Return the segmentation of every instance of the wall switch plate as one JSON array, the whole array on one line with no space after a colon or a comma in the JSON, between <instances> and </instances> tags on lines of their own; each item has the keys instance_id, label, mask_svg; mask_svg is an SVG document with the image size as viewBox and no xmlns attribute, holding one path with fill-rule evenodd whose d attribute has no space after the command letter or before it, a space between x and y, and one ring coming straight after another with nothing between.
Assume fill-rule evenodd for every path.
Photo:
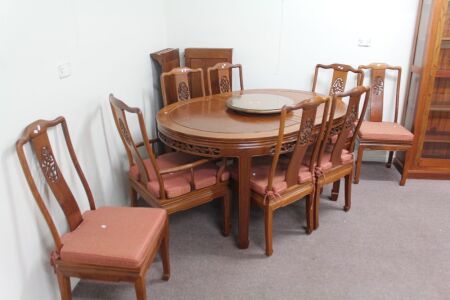
<instances>
[{"instance_id":1,"label":"wall switch plate","mask_svg":"<svg viewBox=\"0 0 450 300\"><path fill-rule=\"evenodd\" d=\"M369 37L362 37L358 38L358 46L361 47L370 47L371 45L371 38Z\"/></svg>"},{"instance_id":2,"label":"wall switch plate","mask_svg":"<svg viewBox=\"0 0 450 300\"><path fill-rule=\"evenodd\" d=\"M71 66L70 62L66 62L61 64L60 63L57 67L57 70L59 78L62 79L66 78L70 76L71 76Z\"/></svg>"}]
</instances>

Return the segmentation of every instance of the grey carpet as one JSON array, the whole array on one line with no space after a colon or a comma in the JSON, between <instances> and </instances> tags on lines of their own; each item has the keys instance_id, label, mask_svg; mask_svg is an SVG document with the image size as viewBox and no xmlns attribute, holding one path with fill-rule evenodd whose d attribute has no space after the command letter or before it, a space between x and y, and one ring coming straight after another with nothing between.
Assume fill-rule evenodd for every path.
<instances>
[{"instance_id":1,"label":"grey carpet","mask_svg":"<svg viewBox=\"0 0 450 300\"><path fill-rule=\"evenodd\" d=\"M256 207L251 210L250 248L242 251L236 247L235 240L237 219L234 211L234 234L230 237L222 237L219 230L220 206L211 203L170 217L170 248L172 277L167 283L161 280L162 266L158 256L147 276L148 298L155 299L393 299L450 299L450 186L448 181L408 180L405 187L398 186L399 174L393 169L386 169L383 164L364 163L360 185L353 185L353 203L351 211L346 214L343 210L343 188L337 203L326 200L331 188L326 188L322 197L319 229L309 236L304 233L305 218L303 201L276 211L274 218L274 254L268 258L264 254L263 212ZM123 283L113 284L85 281L81 281L74 290L74 299L135 299L133 285Z\"/></svg>"}]
</instances>

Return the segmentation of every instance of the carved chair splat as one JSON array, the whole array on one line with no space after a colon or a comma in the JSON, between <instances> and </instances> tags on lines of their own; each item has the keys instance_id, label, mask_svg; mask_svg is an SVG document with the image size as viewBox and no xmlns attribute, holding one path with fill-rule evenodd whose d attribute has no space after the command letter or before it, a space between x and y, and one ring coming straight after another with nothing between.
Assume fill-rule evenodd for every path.
<instances>
[{"instance_id":1,"label":"carved chair splat","mask_svg":"<svg viewBox=\"0 0 450 300\"><path fill-rule=\"evenodd\" d=\"M217 94L228 93L232 92L232 69L236 68L239 70L240 88L241 92L244 89L243 84L242 66L239 64L233 64L226 62L221 62L223 63L218 63L212 67L209 67L207 71L208 87L209 95ZM212 78L214 75L217 79L217 86L213 86Z\"/></svg>"},{"instance_id":2,"label":"carved chair splat","mask_svg":"<svg viewBox=\"0 0 450 300\"><path fill-rule=\"evenodd\" d=\"M316 65L312 89L313 92L316 92L317 83L319 74L321 69L324 70L333 70L333 73L329 91L329 95L333 96L337 93L341 93L345 91L347 81L348 73L351 72L357 76L357 85L361 85L364 78L364 74L361 70L355 69L349 65L343 64L338 64L337 63L328 65L318 64Z\"/></svg>"},{"instance_id":3,"label":"carved chair splat","mask_svg":"<svg viewBox=\"0 0 450 300\"><path fill-rule=\"evenodd\" d=\"M168 105L169 101L166 88L166 81L168 77L173 77L175 84L174 88L176 89L175 93L178 101L191 99L193 97L192 92L191 85L192 87L191 79L191 75L196 73L200 73L201 89L201 95L195 95L199 97L205 95L205 91L203 71L201 68L195 69L191 69L187 67L183 67L179 68L175 68L168 72L161 73L161 85L163 101L164 106Z\"/></svg>"},{"instance_id":4,"label":"carved chair splat","mask_svg":"<svg viewBox=\"0 0 450 300\"><path fill-rule=\"evenodd\" d=\"M16 143L16 148L20 163L32 194L51 232L56 248L51 252L50 260L56 274L60 290L61 299L71 299L70 277L111 281L125 281L134 283L136 290L136 299L147 299L145 276L159 248L162 258L164 274L163 279L168 280L170 276L170 270L168 248L168 230L167 213L162 209L142 208L104 207L97 209L90 188L77 159L70 137L66 121L63 117L59 117L52 121L40 120L34 122L27 126L22 136ZM48 130L61 126L69 155L89 201L90 210L83 215L57 163L48 135ZM61 236L33 177L24 148L27 144L31 146L46 182L63 211L69 226L69 232ZM124 221L131 225L130 220L137 220L140 224L144 223L148 230L137 232L135 228L129 228L129 232L115 230ZM132 251L115 251L118 241L127 243L130 249L143 249L138 256ZM108 224L109 232L102 235L98 231L98 222ZM93 234L96 240L95 245L85 244Z\"/></svg>"}]
</instances>

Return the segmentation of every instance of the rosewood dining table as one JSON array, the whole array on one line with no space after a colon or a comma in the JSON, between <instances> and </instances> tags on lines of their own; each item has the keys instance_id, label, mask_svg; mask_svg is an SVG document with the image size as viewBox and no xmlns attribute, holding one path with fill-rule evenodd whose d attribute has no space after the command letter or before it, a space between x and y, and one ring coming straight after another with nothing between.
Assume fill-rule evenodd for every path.
<instances>
[{"instance_id":1,"label":"rosewood dining table","mask_svg":"<svg viewBox=\"0 0 450 300\"><path fill-rule=\"evenodd\" d=\"M297 90L275 89L261 89L257 90L247 90L224 94L219 94L182 101L166 106L157 113L158 134L161 141L170 147L180 151L195 155L207 157L232 157L238 159L238 173L239 177L238 188L239 202L238 207L238 248L248 248L249 242L250 190L251 165L252 157L258 156L269 155L273 152L277 142L279 123L279 114L249 114L240 112L227 108L227 100L231 97L235 97L241 94L264 94L264 100L269 102L271 96L275 101L280 95L292 99L294 104L308 99L316 95L315 93ZM284 147L292 147L296 140L302 111L288 115L286 120L285 139ZM336 110L335 119L342 118L345 114L346 105L339 100ZM316 118L316 129L320 124L323 113L323 107L319 107ZM333 122L337 125L341 122Z\"/></svg>"}]
</instances>

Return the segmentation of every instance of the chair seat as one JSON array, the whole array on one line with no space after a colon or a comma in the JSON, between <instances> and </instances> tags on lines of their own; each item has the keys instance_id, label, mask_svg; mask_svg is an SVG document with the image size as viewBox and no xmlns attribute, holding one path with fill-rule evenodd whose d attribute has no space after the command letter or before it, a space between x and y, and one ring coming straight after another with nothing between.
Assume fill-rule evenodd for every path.
<instances>
[{"instance_id":1,"label":"chair seat","mask_svg":"<svg viewBox=\"0 0 450 300\"><path fill-rule=\"evenodd\" d=\"M168 198L174 198L188 193L192 191L191 182L191 174L189 170L186 171L163 175L164 186L165 192ZM215 163L211 162L194 168L194 189L201 189L216 184L216 178L219 167ZM196 161L203 158L179 152L171 152L158 156L156 160L158 165L161 170L178 166ZM144 163L149 171L149 181L147 185L147 190L156 197L160 197L160 187L150 159L145 159ZM130 168L129 177L135 180L139 180L139 170L136 164ZM221 180L225 181L229 179L229 172L226 170L222 173Z\"/></svg>"},{"instance_id":2,"label":"chair seat","mask_svg":"<svg viewBox=\"0 0 450 300\"><path fill-rule=\"evenodd\" d=\"M332 168L333 166L331 160L331 152L327 151L325 151L322 156L320 166L321 171L325 171ZM341 155L341 163L344 164L348 164L353 163L353 153L351 153L347 150L343 148ZM305 155L304 164L308 165L311 158L310 157L311 153L309 152ZM326 149L331 147L327 147L330 145L327 145Z\"/></svg>"},{"instance_id":3,"label":"chair seat","mask_svg":"<svg viewBox=\"0 0 450 300\"><path fill-rule=\"evenodd\" d=\"M158 239L163 228L167 218L167 210L156 208L105 207L83 213L83 221L74 231L67 233L62 236L62 240L63 246L60 252L61 261L73 263L126 268L137 268L141 266L149 250L157 245Z\"/></svg>"},{"instance_id":4,"label":"chair seat","mask_svg":"<svg viewBox=\"0 0 450 300\"><path fill-rule=\"evenodd\" d=\"M390 143L402 143L411 144L413 141L414 135L409 131L402 126L396 123L390 122L376 122L364 121L361 126L359 130L358 135L361 141L378 141Z\"/></svg>"},{"instance_id":5,"label":"chair seat","mask_svg":"<svg viewBox=\"0 0 450 300\"><path fill-rule=\"evenodd\" d=\"M272 162L272 157L258 157L252 161L252 166L250 182L250 188L255 192L262 195L266 194L269 174ZM280 193L284 191L287 187L287 182L285 181L285 177L286 171L288 167L289 160L281 156L278 163L278 167L275 173L273 180L272 188L275 193ZM312 175L307 166L303 165L300 168L298 175L298 184L309 182L307 181L312 181ZM237 170L233 169L231 173L233 178L237 180L238 176L237 174Z\"/></svg>"}]
</instances>

